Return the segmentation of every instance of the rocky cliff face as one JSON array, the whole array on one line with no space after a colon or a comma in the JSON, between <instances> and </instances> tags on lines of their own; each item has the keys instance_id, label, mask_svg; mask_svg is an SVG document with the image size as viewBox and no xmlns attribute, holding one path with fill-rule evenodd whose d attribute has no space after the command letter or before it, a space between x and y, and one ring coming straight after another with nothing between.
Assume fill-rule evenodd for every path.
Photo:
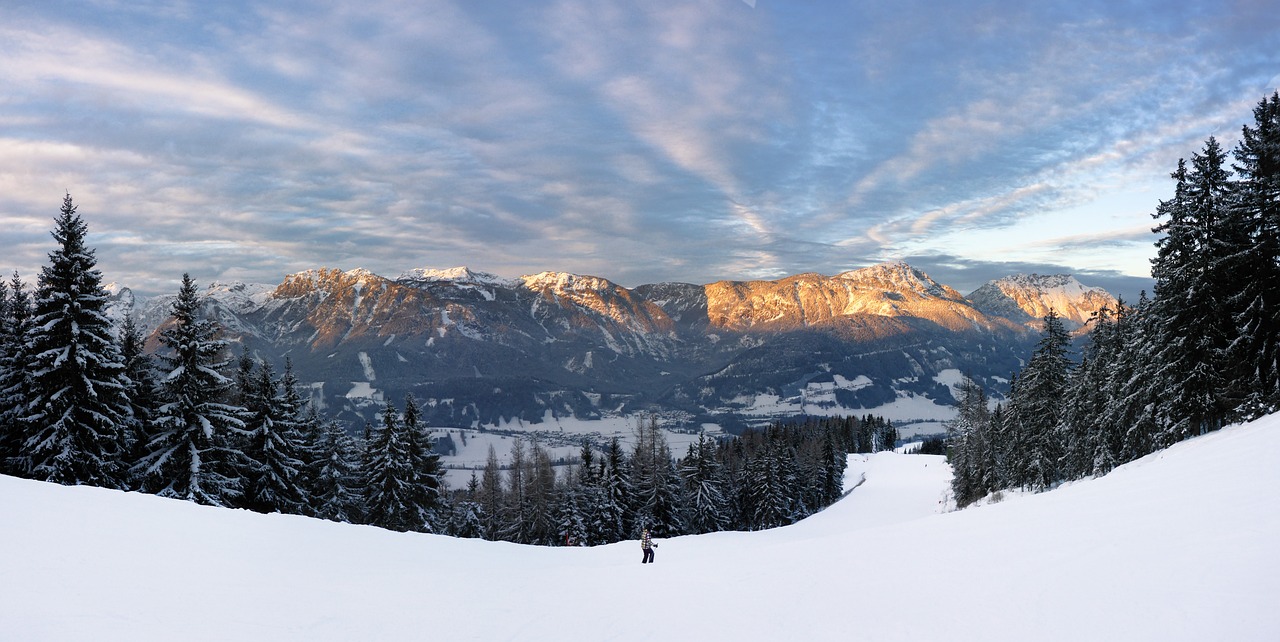
<instances>
[{"instance_id":1,"label":"rocky cliff face","mask_svg":"<svg viewBox=\"0 0 1280 642\"><path fill-rule=\"evenodd\" d=\"M1064 299L1030 296L1031 287L983 299L981 306L905 264L891 263L831 276L804 274L774 281L720 282L703 286L666 282L629 289L597 277L547 272L509 281L464 268L410 271L393 280L362 270L319 269L291 275L277 287L214 283L205 294L204 313L219 322L240 349L281 364L287 356L322 408L355 424L371 419L388 398L398 404L410 392L424 402L426 418L437 425L487 425L515 419L536 423L548 416L594 418L608 413L657 407L695 424L714 415L856 411L910 398L950 403L948 382L959 372L969 372L996 392L1034 343L1035 334L1023 324L1041 302L1061 303ZM155 328L163 321L166 297L143 306L143 322ZM1095 299L1077 301L1070 314L1081 314ZM1070 283L1055 286L1067 297Z\"/></svg>"},{"instance_id":2,"label":"rocky cliff face","mask_svg":"<svg viewBox=\"0 0 1280 642\"><path fill-rule=\"evenodd\" d=\"M888 263L829 277L816 274L803 274L775 281L721 282L706 286L708 316L711 327L739 331L762 330L783 331L817 327L850 317L871 316L887 318L908 317L927 320L944 328L957 331L1009 329L1006 319L998 317L992 318L976 309L956 291L932 280L925 274L903 263Z\"/></svg>"}]
</instances>

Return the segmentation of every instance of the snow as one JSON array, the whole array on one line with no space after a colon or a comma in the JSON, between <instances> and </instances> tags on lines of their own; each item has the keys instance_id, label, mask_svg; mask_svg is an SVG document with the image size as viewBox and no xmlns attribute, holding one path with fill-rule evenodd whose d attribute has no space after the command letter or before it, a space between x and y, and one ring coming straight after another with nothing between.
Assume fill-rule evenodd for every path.
<instances>
[{"instance_id":1,"label":"snow","mask_svg":"<svg viewBox=\"0 0 1280 642\"><path fill-rule=\"evenodd\" d=\"M387 531L295 517L219 509L137 494L0 477L0 548L7 553L0 589L0 625L7 640L327 640L372 639L557 640L565 639L902 640L1280 640L1280 500L1280 415L1185 442L1120 468L1105 477L958 512L942 512L949 471L941 458L890 453L852 457L846 487L862 482L844 500L794 526L769 531L720 533L659 541L655 565L640 565L636 541L591 548L544 548Z\"/></svg>"},{"instance_id":2,"label":"snow","mask_svg":"<svg viewBox=\"0 0 1280 642\"><path fill-rule=\"evenodd\" d=\"M364 381L358 381L356 382L351 382L352 388L345 396L348 399L370 399L376 401L381 401L382 397L381 393L374 388L370 382Z\"/></svg>"},{"instance_id":3,"label":"snow","mask_svg":"<svg viewBox=\"0 0 1280 642\"><path fill-rule=\"evenodd\" d=\"M811 383L806 385L802 396L784 398L775 394L740 395L731 401L732 405L747 406L739 411L744 415L755 418L784 417L805 414L819 416L874 415L884 417L896 425L923 423L936 424L953 419L957 413L955 407L940 405L929 398L917 394L900 392L898 397L892 402L871 408L845 407L836 403L834 393L835 388L855 390L870 384L870 380L862 375L853 380L837 376L835 383Z\"/></svg>"},{"instance_id":4,"label":"snow","mask_svg":"<svg viewBox=\"0 0 1280 642\"><path fill-rule=\"evenodd\" d=\"M472 271L467 267L461 266L447 269L419 268L403 272L396 281L447 282L458 284L506 285L505 281L495 275L485 272Z\"/></svg>"},{"instance_id":5,"label":"snow","mask_svg":"<svg viewBox=\"0 0 1280 642\"><path fill-rule=\"evenodd\" d=\"M376 374L373 368L371 359L367 353L363 351L360 351L357 356L362 368L363 373L366 379L371 382L376 379Z\"/></svg>"},{"instance_id":6,"label":"snow","mask_svg":"<svg viewBox=\"0 0 1280 642\"><path fill-rule=\"evenodd\" d=\"M222 302L227 307L240 313L248 313L260 309L273 297L276 286L258 283L246 283L238 281L225 282L213 281L206 289L202 296Z\"/></svg>"}]
</instances>

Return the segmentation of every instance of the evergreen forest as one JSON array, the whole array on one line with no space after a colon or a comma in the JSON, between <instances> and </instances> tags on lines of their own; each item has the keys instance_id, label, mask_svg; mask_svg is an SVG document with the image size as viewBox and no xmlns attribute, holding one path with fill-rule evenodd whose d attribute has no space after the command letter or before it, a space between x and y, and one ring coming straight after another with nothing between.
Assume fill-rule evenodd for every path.
<instances>
[{"instance_id":1,"label":"evergreen forest","mask_svg":"<svg viewBox=\"0 0 1280 642\"><path fill-rule=\"evenodd\" d=\"M965 381L957 398L958 416L949 429L949 456L955 472L952 491L960 507L1004 489L1043 490L1065 481L1101 474L1182 440L1280 410L1280 202L1280 94L1274 93L1254 107L1254 123L1243 126L1240 140L1229 155L1213 136L1173 170L1174 196L1157 204L1153 295L1099 311L1091 321L1088 340L1079 354L1072 354L1070 337L1052 310L1044 319L1041 339L1025 367L1015 376L1007 402L992 406L980 386Z\"/></svg>"}]
</instances>

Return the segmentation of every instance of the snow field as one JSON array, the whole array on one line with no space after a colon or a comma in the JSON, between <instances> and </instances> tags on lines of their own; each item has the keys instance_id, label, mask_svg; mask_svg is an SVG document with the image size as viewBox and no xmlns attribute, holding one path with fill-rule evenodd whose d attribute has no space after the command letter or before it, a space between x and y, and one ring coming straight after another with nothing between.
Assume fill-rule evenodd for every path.
<instances>
[{"instance_id":1,"label":"snow field","mask_svg":"<svg viewBox=\"0 0 1280 642\"><path fill-rule=\"evenodd\" d=\"M941 458L887 453L852 457L845 487L863 482L839 503L791 527L753 533L733 532L659 540L655 565L641 565L636 541L591 548L544 548L389 531L285 516L216 509L138 494L0 478L0 548L8 553L0 574L0 638L19 640L611 640L1277 640L1280 632L1280 415L1177 445L1097 478L1036 495L1010 494L1004 501L958 512L940 513L950 473Z\"/></svg>"}]
</instances>

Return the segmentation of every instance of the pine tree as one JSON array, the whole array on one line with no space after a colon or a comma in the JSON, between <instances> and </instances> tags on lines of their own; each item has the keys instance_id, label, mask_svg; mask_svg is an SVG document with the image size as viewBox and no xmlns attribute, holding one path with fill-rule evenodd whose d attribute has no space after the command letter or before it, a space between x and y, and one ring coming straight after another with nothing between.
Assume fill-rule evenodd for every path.
<instances>
[{"instance_id":1,"label":"pine tree","mask_svg":"<svg viewBox=\"0 0 1280 642\"><path fill-rule=\"evenodd\" d=\"M724 480L721 474L721 467L715 458L713 444L703 435L699 435L699 441L690 445L689 450L681 465L685 486L685 504L687 508L689 532L695 534L717 532L726 529L729 523L728 504L724 491Z\"/></svg>"},{"instance_id":2,"label":"pine tree","mask_svg":"<svg viewBox=\"0 0 1280 642\"><path fill-rule=\"evenodd\" d=\"M1224 270L1228 274L1247 274L1248 278L1240 279L1231 305L1238 337L1229 347L1227 362L1232 368L1232 378L1239 382L1240 398L1235 400L1244 418L1254 418L1280 408L1280 313L1280 92L1274 92L1271 97L1263 99L1254 109L1255 125L1242 127L1242 137L1235 150L1233 168L1239 178L1231 216L1242 232L1238 240L1245 244L1229 254Z\"/></svg>"},{"instance_id":3,"label":"pine tree","mask_svg":"<svg viewBox=\"0 0 1280 642\"><path fill-rule=\"evenodd\" d=\"M588 546L613 542L621 530L618 512L610 509L607 500L608 496L603 484L605 463L603 459L597 464L594 451L585 439L581 446L577 471L577 482L571 490L575 494L584 529L580 544Z\"/></svg>"},{"instance_id":4,"label":"pine tree","mask_svg":"<svg viewBox=\"0 0 1280 642\"><path fill-rule=\"evenodd\" d=\"M13 319L10 308L11 304L8 291L8 285L0 280L0 391L5 388L4 382L8 377L7 355L9 348L8 336L11 332L10 328L13 324ZM9 414L6 409L8 402L4 394L0 392L0 474L7 474L8 461L17 456L19 451L18 447L21 442L17 434L9 429L9 422L4 418Z\"/></svg>"},{"instance_id":5,"label":"pine tree","mask_svg":"<svg viewBox=\"0 0 1280 642\"><path fill-rule=\"evenodd\" d=\"M32 308L29 294L19 275L15 272L9 284L0 283L0 291L5 293L0 321L0 474L28 477L31 473L31 459L23 449L27 436L25 424L19 420L25 415L30 385L29 358L30 351L26 339L31 329Z\"/></svg>"},{"instance_id":6,"label":"pine tree","mask_svg":"<svg viewBox=\"0 0 1280 642\"><path fill-rule=\"evenodd\" d=\"M374 432L366 444L365 483L365 516L367 523L392 530L403 531L422 530L425 526L416 500L419 490L415 485L417 475L414 466L414 458L411 452L413 444L402 424L393 405L389 401L383 411L383 423L381 429Z\"/></svg>"},{"instance_id":7,"label":"pine tree","mask_svg":"<svg viewBox=\"0 0 1280 642\"><path fill-rule=\"evenodd\" d=\"M680 481L674 467L669 447L660 429L656 415L637 419L636 442L631 459L631 485L636 500L635 509L636 519L649 529L653 537L670 537L683 532L684 520L680 504Z\"/></svg>"},{"instance_id":8,"label":"pine tree","mask_svg":"<svg viewBox=\"0 0 1280 642\"><path fill-rule=\"evenodd\" d=\"M499 538L506 541L524 544L531 543L532 519L532 508L528 495L528 485L526 481L529 465L523 440L516 437L511 448L511 461L508 473L508 487L503 508Z\"/></svg>"},{"instance_id":9,"label":"pine tree","mask_svg":"<svg viewBox=\"0 0 1280 642\"><path fill-rule=\"evenodd\" d=\"M261 361L251 382L251 388L240 393L247 409L245 429L248 433L242 453L249 462L245 472L247 481L243 503L243 507L262 513L282 512L292 514L304 514L303 480L306 454L301 429L300 412L295 383L290 372L289 392L284 391L269 362Z\"/></svg>"},{"instance_id":10,"label":"pine tree","mask_svg":"<svg viewBox=\"0 0 1280 642\"><path fill-rule=\"evenodd\" d=\"M729 528L733 530L751 530L751 518L753 511L751 500L749 472L747 468L748 458L743 438L735 438L723 447L719 458L722 464L726 481L726 494L728 501ZM853 449L857 447L856 433L851 441ZM849 425L856 431L857 425Z\"/></svg>"},{"instance_id":11,"label":"pine tree","mask_svg":"<svg viewBox=\"0 0 1280 642\"><path fill-rule=\"evenodd\" d=\"M132 413L124 427L126 454L126 463L130 466L131 488L141 488L141 480L136 478L133 467L147 455L147 445L155 436L153 430L156 411L159 404L156 365L152 357L144 351L145 339L131 314L127 314L120 329L121 355L125 365L125 372L128 382L127 395Z\"/></svg>"},{"instance_id":12,"label":"pine tree","mask_svg":"<svg viewBox=\"0 0 1280 642\"><path fill-rule=\"evenodd\" d=\"M534 544L545 545L556 544L561 541L555 507L557 498L556 477L549 453L536 442L532 446L524 477L525 493L529 507L528 542Z\"/></svg>"},{"instance_id":13,"label":"pine tree","mask_svg":"<svg viewBox=\"0 0 1280 642\"><path fill-rule=\"evenodd\" d=\"M279 396L276 403L280 410L280 418L278 422L283 426L283 434L289 439L296 450L294 454L303 464L298 481L304 495L312 470L307 464L316 458L315 450L324 430L321 420L308 399L304 399L300 383L295 373L291 357L286 357L284 370L279 380Z\"/></svg>"},{"instance_id":14,"label":"pine tree","mask_svg":"<svg viewBox=\"0 0 1280 642\"><path fill-rule=\"evenodd\" d=\"M358 523L361 519L362 496L359 477L360 473L357 442L335 421L321 422L317 417L314 421L320 426L319 436L311 452L313 457L307 497L310 504L310 513L318 518L347 523Z\"/></svg>"},{"instance_id":15,"label":"pine tree","mask_svg":"<svg viewBox=\"0 0 1280 642\"><path fill-rule=\"evenodd\" d=\"M785 445L775 437L771 436L766 439L764 448L756 452L748 461L746 467L751 510L748 523L753 530L774 528L792 523L795 519L795 511L791 497L792 480L786 462ZM774 432L774 426L769 432Z\"/></svg>"},{"instance_id":16,"label":"pine tree","mask_svg":"<svg viewBox=\"0 0 1280 642\"><path fill-rule=\"evenodd\" d=\"M604 472L601 477L605 495L599 509L601 514L600 520L606 542L614 542L622 540L632 531L635 523L634 513L631 509L633 491L630 481L630 468L619 441L615 436L611 441L604 455Z\"/></svg>"},{"instance_id":17,"label":"pine tree","mask_svg":"<svg viewBox=\"0 0 1280 642\"><path fill-rule=\"evenodd\" d=\"M421 523L426 531L433 532L436 518L434 511L443 499L443 475L438 454L434 452L434 444L425 426L421 424L421 412L413 395L409 393L406 397L402 423L408 441L411 464L414 475L412 483L415 490L413 498L413 506L418 515L415 519Z\"/></svg>"},{"instance_id":18,"label":"pine tree","mask_svg":"<svg viewBox=\"0 0 1280 642\"><path fill-rule=\"evenodd\" d=\"M574 482L556 490L554 505L554 522L557 527L555 544L567 546L584 546L589 544L589 529L582 499L581 486Z\"/></svg>"},{"instance_id":19,"label":"pine tree","mask_svg":"<svg viewBox=\"0 0 1280 642\"><path fill-rule=\"evenodd\" d=\"M477 499L479 492L480 484L473 470L466 491L465 500L454 502L447 530L451 536L463 538L483 538L485 531L485 517L483 509Z\"/></svg>"},{"instance_id":20,"label":"pine tree","mask_svg":"<svg viewBox=\"0 0 1280 642\"><path fill-rule=\"evenodd\" d=\"M110 487L124 486L123 428L130 415L125 368L111 322L104 313L108 297L96 266L95 251L86 246L87 227L68 193L52 234L59 247L49 254L49 264L43 267L38 281L31 329L27 337L30 347L30 385L28 409L20 420L25 426L24 454L30 458L33 478L65 484L87 484Z\"/></svg>"},{"instance_id":21,"label":"pine tree","mask_svg":"<svg viewBox=\"0 0 1280 642\"><path fill-rule=\"evenodd\" d=\"M1080 364L1072 376L1063 420L1067 437L1062 465L1063 476L1067 479L1076 479L1095 474L1104 474L1116 466L1120 444L1120 430L1113 417L1107 415L1106 410L1111 364L1120 355L1120 347L1116 344L1117 324L1112 318L1110 307L1104 307L1095 313L1090 322L1093 326Z\"/></svg>"},{"instance_id":22,"label":"pine tree","mask_svg":"<svg viewBox=\"0 0 1280 642\"><path fill-rule=\"evenodd\" d=\"M1223 273L1224 260L1233 244L1224 238L1224 219L1232 201L1224 154L1214 138L1209 138L1201 154L1193 154L1190 171L1182 161L1173 176L1177 182L1174 200L1162 202L1156 216L1169 218L1157 228L1167 236L1157 241L1158 252L1152 268L1156 296L1152 305L1156 334L1158 376L1169 402L1162 405L1156 444L1161 447L1222 426L1229 416L1227 369L1224 358L1235 329L1228 307L1237 275Z\"/></svg>"},{"instance_id":23,"label":"pine tree","mask_svg":"<svg viewBox=\"0 0 1280 642\"><path fill-rule=\"evenodd\" d=\"M822 458L820 469L820 501L822 506L828 506L843 497L843 486L844 476L847 466L847 456L837 445L837 438L834 430L829 428L823 431Z\"/></svg>"},{"instance_id":24,"label":"pine tree","mask_svg":"<svg viewBox=\"0 0 1280 642\"><path fill-rule=\"evenodd\" d=\"M970 377L965 376L958 387L957 416L947 424L949 447L949 459L953 469L952 493L958 506L962 507L977 500L996 489L990 485L992 475L990 469L994 461L989 437L991 421L986 394L982 387Z\"/></svg>"},{"instance_id":25,"label":"pine tree","mask_svg":"<svg viewBox=\"0 0 1280 642\"><path fill-rule=\"evenodd\" d=\"M486 464L483 471L477 498L483 523L482 535L485 539L494 540L500 538L502 512L504 504L501 470L494 446L490 443Z\"/></svg>"},{"instance_id":26,"label":"pine tree","mask_svg":"<svg viewBox=\"0 0 1280 642\"><path fill-rule=\"evenodd\" d=\"M243 407L231 403L233 381L222 373L230 363L225 357L226 341L217 338L218 328L210 321L199 318L199 302L194 281L184 273L182 284L173 306L171 324L162 331L160 341L169 353L160 356L164 368L153 436L146 449L148 453L136 467L146 491L205 504L223 506L234 505L243 495L242 460L238 440L244 435Z\"/></svg>"},{"instance_id":27,"label":"pine tree","mask_svg":"<svg viewBox=\"0 0 1280 642\"><path fill-rule=\"evenodd\" d=\"M1104 414L1117 424L1117 430L1121 431L1117 463L1133 460L1153 452L1156 448L1157 420L1158 410L1164 399L1162 385L1155 357L1158 351L1150 300L1144 290L1135 306L1117 318L1115 330L1118 355L1111 363L1108 373L1108 390Z\"/></svg>"},{"instance_id":28,"label":"pine tree","mask_svg":"<svg viewBox=\"0 0 1280 642\"><path fill-rule=\"evenodd\" d=\"M1025 368L1021 372L1018 383L1011 393L1010 410L1020 449L1014 456L1022 459L1026 465L1016 481L1020 485L1039 490L1047 488L1061 479L1059 465L1063 444L1063 418L1065 410L1064 402L1073 365L1069 356L1070 338L1056 313L1051 309L1044 319L1044 327L1042 337Z\"/></svg>"}]
</instances>

